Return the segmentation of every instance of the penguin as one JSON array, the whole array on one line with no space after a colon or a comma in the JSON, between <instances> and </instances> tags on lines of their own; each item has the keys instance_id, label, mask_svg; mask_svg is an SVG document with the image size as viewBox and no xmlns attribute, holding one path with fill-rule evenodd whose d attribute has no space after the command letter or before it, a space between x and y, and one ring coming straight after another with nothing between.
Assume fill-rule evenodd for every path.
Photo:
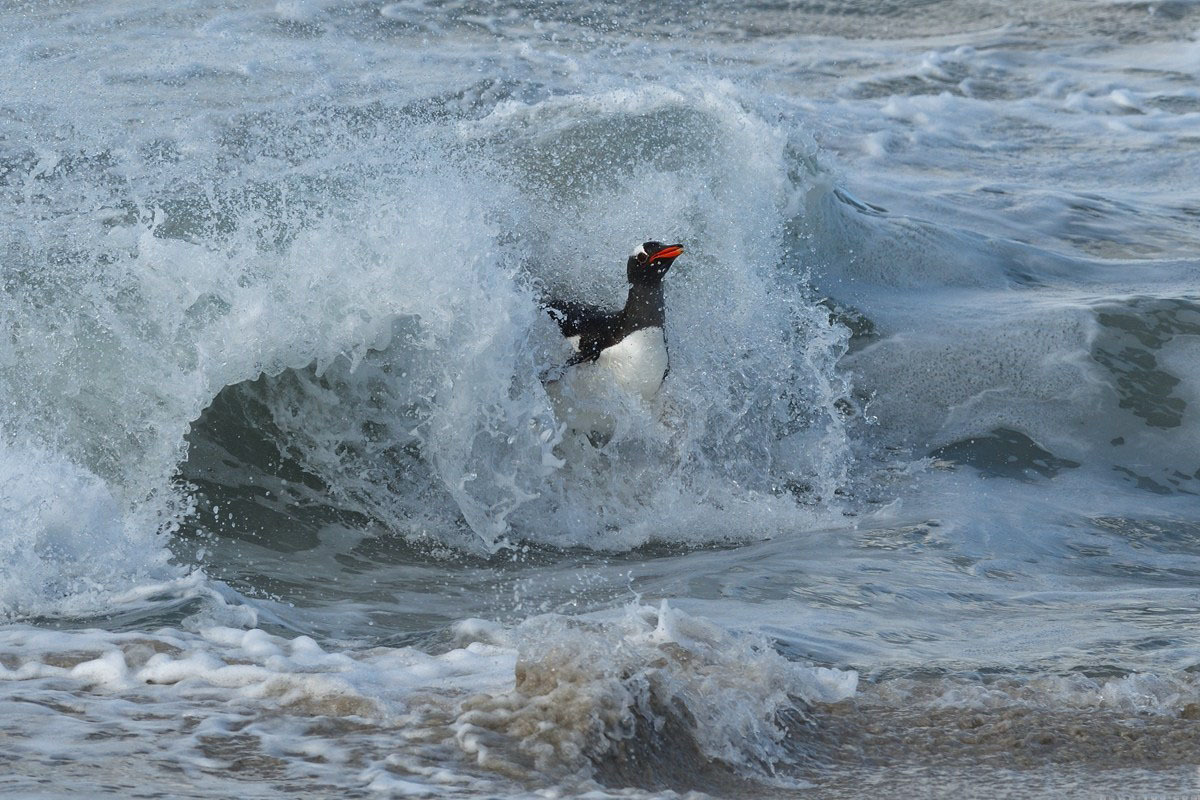
<instances>
[{"instance_id":1,"label":"penguin","mask_svg":"<svg viewBox=\"0 0 1200 800\"><path fill-rule=\"evenodd\" d=\"M663 280L676 258L684 252L683 244L667 244L651 241L639 245L627 259L626 272L629 288L625 306L619 311L611 312L577 302L546 299L542 304L557 323L573 352L555 378L546 382L547 389L561 420L565 418L574 430L611 435L612 421L597 406L606 405L600 396L614 387L649 403L657 393L669 370L665 322ZM594 396L598 403L588 403L589 396Z\"/></svg>"}]
</instances>

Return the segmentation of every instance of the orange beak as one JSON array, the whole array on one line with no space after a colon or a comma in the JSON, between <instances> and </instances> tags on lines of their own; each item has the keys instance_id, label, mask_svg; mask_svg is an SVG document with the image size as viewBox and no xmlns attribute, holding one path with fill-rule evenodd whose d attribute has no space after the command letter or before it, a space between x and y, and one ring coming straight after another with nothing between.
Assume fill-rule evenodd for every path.
<instances>
[{"instance_id":1,"label":"orange beak","mask_svg":"<svg viewBox=\"0 0 1200 800\"><path fill-rule=\"evenodd\" d=\"M664 258L673 258L678 256L684 252L684 247L680 244L676 244L665 247L649 256L649 261L653 261Z\"/></svg>"}]
</instances>

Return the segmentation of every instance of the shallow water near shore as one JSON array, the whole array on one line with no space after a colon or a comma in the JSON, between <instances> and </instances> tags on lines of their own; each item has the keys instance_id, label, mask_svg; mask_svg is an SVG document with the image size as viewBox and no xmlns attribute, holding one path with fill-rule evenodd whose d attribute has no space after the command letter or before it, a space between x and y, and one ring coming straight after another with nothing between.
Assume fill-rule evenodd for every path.
<instances>
[{"instance_id":1,"label":"shallow water near shore","mask_svg":"<svg viewBox=\"0 0 1200 800\"><path fill-rule=\"evenodd\" d=\"M1200 6L1190 3L373 3L299 0L274 4L15 3L0 10L5 76L0 113L0 786L6 796L305 797L1064 797L1189 795L1200 789L1200 192ZM549 293L611 306L622 300L626 254L648 238L687 244L666 282L670 375L652 405L615 399L613 437L591 440L565 432L539 378L566 356L538 297Z\"/></svg>"}]
</instances>

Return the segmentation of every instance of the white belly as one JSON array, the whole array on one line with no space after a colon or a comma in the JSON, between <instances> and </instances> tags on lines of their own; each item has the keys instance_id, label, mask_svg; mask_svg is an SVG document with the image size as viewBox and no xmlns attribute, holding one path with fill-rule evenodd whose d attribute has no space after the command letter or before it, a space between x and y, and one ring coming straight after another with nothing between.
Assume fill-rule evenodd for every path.
<instances>
[{"instance_id":1,"label":"white belly","mask_svg":"<svg viewBox=\"0 0 1200 800\"><path fill-rule=\"evenodd\" d=\"M668 360L665 337L662 328L648 328L634 332L600 354L596 361L579 364L566 370L562 378L548 385L547 389L560 419L576 430L603 432L611 432L612 423L605 412L612 409L610 393L615 389L649 402L661 388L668 366Z\"/></svg>"},{"instance_id":2,"label":"white belly","mask_svg":"<svg viewBox=\"0 0 1200 800\"><path fill-rule=\"evenodd\" d=\"M613 346L602 351L597 360L590 366L603 373L608 373L616 384L630 393L640 394L644 400L649 401L660 388L667 370L668 360L665 338L662 328L647 328L632 333Z\"/></svg>"}]
</instances>

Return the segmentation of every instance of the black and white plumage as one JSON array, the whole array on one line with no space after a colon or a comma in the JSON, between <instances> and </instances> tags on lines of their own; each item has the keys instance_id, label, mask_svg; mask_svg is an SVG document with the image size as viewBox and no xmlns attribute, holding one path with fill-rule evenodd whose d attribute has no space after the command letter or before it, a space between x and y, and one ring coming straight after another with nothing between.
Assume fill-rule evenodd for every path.
<instances>
[{"instance_id":1,"label":"black and white plumage","mask_svg":"<svg viewBox=\"0 0 1200 800\"><path fill-rule=\"evenodd\" d=\"M673 262L684 251L681 244L666 245L651 241L638 246L627 260L627 278L630 285L626 303L620 311L608 311L579 302L548 299L544 304L574 350L561 374L546 386L558 409L574 420L572 427L597 430L607 427L591 415L584 420L576 407L589 395L602 394L606 387L614 385L647 401L653 398L661 386L669 368L665 329L665 310L663 280Z\"/></svg>"}]
</instances>

